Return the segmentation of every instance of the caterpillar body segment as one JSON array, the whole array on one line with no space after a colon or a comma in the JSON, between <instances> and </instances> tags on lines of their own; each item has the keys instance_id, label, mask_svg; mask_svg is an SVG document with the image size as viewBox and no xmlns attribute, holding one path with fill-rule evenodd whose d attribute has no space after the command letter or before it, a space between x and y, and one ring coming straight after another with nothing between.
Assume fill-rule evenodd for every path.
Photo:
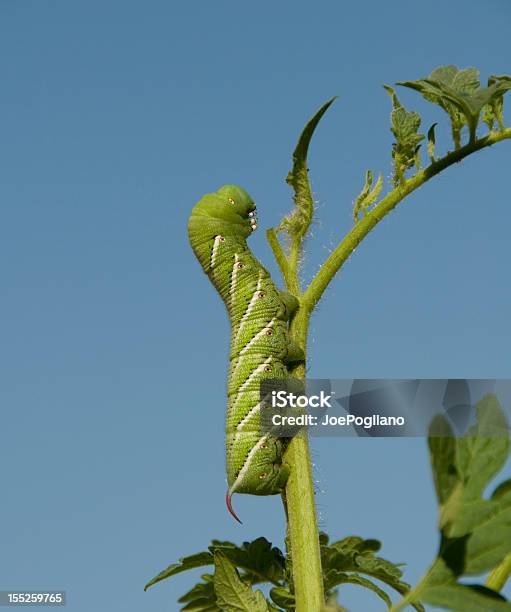
<instances>
[{"instance_id":1,"label":"caterpillar body segment","mask_svg":"<svg viewBox=\"0 0 511 612\"><path fill-rule=\"evenodd\" d=\"M225 303L231 324L230 360L228 376L226 432L226 460L228 487L227 506L238 521L232 509L231 496L235 493L266 495L281 493L288 477L288 470L282 460L287 440L260 434L260 383L265 378L276 379L289 377L287 364L303 359L303 351L288 338L288 322L299 304L295 297L276 288L268 272L255 257L245 241L256 228L255 205L250 196L240 187L228 185L213 193L205 195L193 208L188 227L191 246L201 265Z\"/></svg>"}]
</instances>

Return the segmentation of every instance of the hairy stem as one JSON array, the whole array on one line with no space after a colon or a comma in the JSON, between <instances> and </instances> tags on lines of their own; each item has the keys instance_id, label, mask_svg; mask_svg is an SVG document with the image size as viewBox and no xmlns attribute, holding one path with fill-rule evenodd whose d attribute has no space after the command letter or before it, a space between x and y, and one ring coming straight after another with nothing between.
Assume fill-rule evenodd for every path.
<instances>
[{"instance_id":1,"label":"hairy stem","mask_svg":"<svg viewBox=\"0 0 511 612\"><path fill-rule=\"evenodd\" d=\"M287 287L289 287L291 283L291 272L288 260L274 228L271 228L266 231L266 238L273 252L276 261L278 265Z\"/></svg>"},{"instance_id":2,"label":"hairy stem","mask_svg":"<svg viewBox=\"0 0 511 612\"><path fill-rule=\"evenodd\" d=\"M303 431L292 439L285 454L284 461L290 468L290 475L286 485L286 489L282 496L287 522L286 546L288 559L292 559L292 567L296 612L320 612L324 607L324 594L313 480L307 432ZM288 260L274 229L269 229L266 235L284 279L286 288L300 300L301 291L298 273L299 258L302 239L293 239ZM290 325L290 338L306 351L310 310L301 301L299 307ZM292 377L305 378L306 368L304 360L291 371Z\"/></svg>"},{"instance_id":3,"label":"hairy stem","mask_svg":"<svg viewBox=\"0 0 511 612\"><path fill-rule=\"evenodd\" d=\"M511 554L508 554L504 559L498 566L491 571L485 583L487 587L492 589L495 591L500 591L504 586L506 582L511 574Z\"/></svg>"},{"instance_id":4,"label":"hairy stem","mask_svg":"<svg viewBox=\"0 0 511 612\"><path fill-rule=\"evenodd\" d=\"M307 434L304 430L290 441L284 460L292 468L286 487L286 493L288 524L288 536L291 548L296 606L296 612L320 612L324 606L324 596L314 488ZM290 326L290 337L305 349L307 337L310 312L301 305ZM305 363L301 363L292 373L297 378L305 378Z\"/></svg>"}]
</instances>

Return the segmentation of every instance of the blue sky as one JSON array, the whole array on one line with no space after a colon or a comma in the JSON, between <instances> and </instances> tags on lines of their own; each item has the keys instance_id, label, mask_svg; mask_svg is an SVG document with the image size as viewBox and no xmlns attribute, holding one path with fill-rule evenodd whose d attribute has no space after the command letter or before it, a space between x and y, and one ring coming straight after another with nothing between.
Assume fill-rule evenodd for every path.
<instances>
[{"instance_id":1,"label":"blue sky","mask_svg":"<svg viewBox=\"0 0 511 612\"><path fill-rule=\"evenodd\" d=\"M3 0L0 4L0 168L0 404L2 412L0 558L1 589L66 589L72 612L177 610L176 598L192 585L192 575L182 575L143 594L143 583L180 556L201 550L214 538L242 542L262 535L282 546L283 516L278 498L237 497L236 507L245 524L237 525L226 512L223 439L228 323L221 303L196 262L187 241L186 224L191 208L201 195L229 182L243 185L256 199L261 230L274 225L289 208L291 192L284 181L296 139L307 118L330 96L340 95L316 132L309 159L318 212L302 273L306 282L351 224L351 203L361 189L365 171L383 172L388 187L390 171L389 99L381 85L424 76L440 64L476 65L484 75L511 73L509 37L511 6L506 0L432 2L270 2L124 1L52 2ZM328 290L312 322L309 375L318 378L448 377L509 378L511 287L509 283L509 142L505 142L450 169L411 196L364 241ZM424 439L314 439L313 456L321 527L335 538L353 534L382 539L384 557L407 564L405 578L414 583L433 557L437 545L435 504ZM425 128L437 120L439 151L450 146L445 118L412 91L401 92L402 102L423 113ZM342 602L353 610L380 610L372 595L350 586L343 589ZM276 272L262 230L250 240L252 248L270 270Z\"/></svg>"}]
</instances>

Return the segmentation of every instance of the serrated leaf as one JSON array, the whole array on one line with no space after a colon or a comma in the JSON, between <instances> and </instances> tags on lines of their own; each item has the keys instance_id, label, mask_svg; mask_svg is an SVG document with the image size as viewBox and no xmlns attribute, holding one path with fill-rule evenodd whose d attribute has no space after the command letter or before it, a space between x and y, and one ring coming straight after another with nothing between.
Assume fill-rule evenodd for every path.
<instances>
[{"instance_id":1,"label":"serrated leaf","mask_svg":"<svg viewBox=\"0 0 511 612\"><path fill-rule=\"evenodd\" d=\"M498 125L500 130L503 131L505 127L503 119L503 104L504 102L503 97L499 97L488 104L484 107L483 112L483 121L488 127L490 131L494 129L495 124Z\"/></svg>"},{"instance_id":2,"label":"serrated leaf","mask_svg":"<svg viewBox=\"0 0 511 612\"><path fill-rule=\"evenodd\" d=\"M221 610L217 605L217 601L213 583L213 575L209 574L205 574L200 577L205 581L197 584L180 598L179 598L178 602L187 604L180 610L183 612L215 612Z\"/></svg>"},{"instance_id":3,"label":"serrated leaf","mask_svg":"<svg viewBox=\"0 0 511 612\"><path fill-rule=\"evenodd\" d=\"M283 554L278 547L273 547L271 543L262 536L251 542L244 542L240 548L231 542L223 542L214 540L209 548L212 554L219 552L225 556L237 567L244 570L253 575L257 580L252 583L268 581L275 584L284 579L285 559Z\"/></svg>"},{"instance_id":4,"label":"serrated leaf","mask_svg":"<svg viewBox=\"0 0 511 612\"><path fill-rule=\"evenodd\" d=\"M240 548L231 542L213 540L208 552L204 552L181 558L179 562L169 566L154 578L146 585L145 590L160 581L185 571L199 567L213 565L216 553L222 554L233 564L245 572L240 576L240 580L247 585L252 585L264 582L279 584L284 578L284 570L285 560L281 551L264 538L258 538L252 542L244 542ZM202 577L205 582L197 584L178 601L188 604L182 609L188 612L203 612L220 610L216 603L216 596L212 582L213 577L206 573Z\"/></svg>"},{"instance_id":5,"label":"serrated leaf","mask_svg":"<svg viewBox=\"0 0 511 612\"><path fill-rule=\"evenodd\" d=\"M434 480L440 507L440 527L445 536L449 538L461 536L468 532L463 526L462 516L466 517L465 504L472 503L471 509L478 507L472 504L481 499L482 494L490 481L501 468L505 462L509 453L509 435L506 420L494 395L487 395L476 406L477 423L461 438L456 439L449 425L443 416L438 416L432 421L428 441Z\"/></svg>"},{"instance_id":6,"label":"serrated leaf","mask_svg":"<svg viewBox=\"0 0 511 612\"><path fill-rule=\"evenodd\" d=\"M321 546L322 564L325 590L327 591L336 586L339 573L352 572L369 576L380 580L401 594L409 592L409 585L401 580L402 572L399 566L373 554L380 548L380 543L376 540L365 540L356 536L352 536L326 546ZM422 611L423 607L419 604L415 604L415 609Z\"/></svg>"},{"instance_id":7,"label":"serrated leaf","mask_svg":"<svg viewBox=\"0 0 511 612\"><path fill-rule=\"evenodd\" d=\"M497 612L511 612L511 606L500 595L481 585L462 585L457 580L460 576L479 575L499 564L511 550L511 480L503 483L494 492L490 500L482 498L487 485L507 459L509 452L509 430L506 420L495 395L486 395L476 406L476 422L462 438L455 438L448 422L443 416L438 416L432 421L428 440L437 495L441 509L440 515L441 543L437 558L423 580L405 597L405 601L420 601L458 611L479 612L490 610Z\"/></svg>"},{"instance_id":8,"label":"serrated leaf","mask_svg":"<svg viewBox=\"0 0 511 612\"><path fill-rule=\"evenodd\" d=\"M375 539L365 539L358 536L349 536L334 542L330 546L333 548L340 550L354 550L360 553L369 552L377 552L381 547L381 542Z\"/></svg>"},{"instance_id":9,"label":"serrated leaf","mask_svg":"<svg viewBox=\"0 0 511 612\"><path fill-rule=\"evenodd\" d=\"M424 134L418 132L421 122L420 113L407 111L400 102L393 88L384 84L385 89L392 99L393 108L391 115L391 131L395 138L392 155L394 163L394 184L397 185L404 181L406 170L414 166L419 166L418 154L421 142L424 138Z\"/></svg>"},{"instance_id":10,"label":"serrated leaf","mask_svg":"<svg viewBox=\"0 0 511 612\"><path fill-rule=\"evenodd\" d=\"M448 500L460 478L457 466L457 446L451 426L445 417L441 415L437 415L430 424L428 442L434 482L438 500L441 507Z\"/></svg>"},{"instance_id":11,"label":"serrated leaf","mask_svg":"<svg viewBox=\"0 0 511 612\"><path fill-rule=\"evenodd\" d=\"M222 612L222 610L218 607L214 601L213 602L207 599L198 599L191 602L182 608L181 607L181 612Z\"/></svg>"},{"instance_id":12,"label":"serrated leaf","mask_svg":"<svg viewBox=\"0 0 511 612\"><path fill-rule=\"evenodd\" d=\"M458 612L462 611L467 612L511 612L511 604L508 602L499 594L481 585L464 585L454 582L431 587L421 591L421 600L432 605L441 607Z\"/></svg>"},{"instance_id":13,"label":"serrated leaf","mask_svg":"<svg viewBox=\"0 0 511 612\"><path fill-rule=\"evenodd\" d=\"M503 95L497 95L487 104L483 107L483 120L491 131L496 123L501 132L505 129L503 113L504 103L504 99ZM507 76L499 76L491 75L488 79L487 85L490 87L496 83L502 82L511 84L511 77Z\"/></svg>"},{"instance_id":14,"label":"serrated leaf","mask_svg":"<svg viewBox=\"0 0 511 612\"><path fill-rule=\"evenodd\" d=\"M214 598L213 575L203 575L202 578L206 581L204 582L198 583L182 596L177 600L181 603L184 603L192 601L196 599L203 598Z\"/></svg>"},{"instance_id":15,"label":"serrated leaf","mask_svg":"<svg viewBox=\"0 0 511 612\"><path fill-rule=\"evenodd\" d=\"M372 181L372 174L370 170L367 170L366 174L364 187L354 203L353 212L355 223L357 223L359 219L360 211L366 213L369 209L376 201L382 189L383 183L383 179L381 173L379 176L376 184L371 191Z\"/></svg>"},{"instance_id":16,"label":"serrated leaf","mask_svg":"<svg viewBox=\"0 0 511 612\"><path fill-rule=\"evenodd\" d=\"M379 549L380 543L376 540L365 540L358 537L352 536L336 542L328 546L321 546L322 565L325 578L325 587L328 591L331 586L328 578L330 570L362 572L377 578L391 585L399 583L402 572L398 566L382 558L374 556L374 552ZM403 584L406 589L407 585Z\"/></svg>"},{"instance_id":17,"label":"serrated leaf","mask_svg":"<svg viewBox=\"0 0 511 612\"><path fill-rule=\"evenodd\" d=\"M402 571L398 566L385 559L378 557L369 557L365 555L358 555L355 559L357 565L363 572L378 578L391 585L402 576Z\"/></svg>"},{"instance_id":18,"label":"serrated leaf","mask_svg":"<svg viewBox=\"0 0 511 612\"><path fill-rule=\"evenodd\" d=\"M445 88L449 88L454 92L458 92L467 95L477 90L479 86L478 76L479 72L474 68L468 68L464 70L460 70L453 65L436 68L427 78L414 81L399 82L397 84L415 89L421 93L427 100L437 104L447 112L450 118L451 122L453 138L457 149L461 146L460 134L462 129L467 122L467 117L459 108L458 104L454 103L451 98L443 93Z\"/></svg>"},{"instance_id":19,"label":"serrated leaf","mask_svg":"<svg viewBox=\"0 0 511 612\"><path fill-rule=\"evenodd\" d=\"M330 588L346 583L358 585L368 589L377 594L386 604L389 609L391 607L392 603L390 598L386 592L371 581L355 573L347 573L331 570L330 573L329 580Z\"/></svg>"},{"instance_id":20,"label":"serrated leaf","mask_svg":"<svg viewBox=\"0 0 511 612\"><path fill-rule=\"evenodd\" d=\"M275 587L270 590L270 596L274 603L281 608L285 610L291 610L291 611L295 609L295 598L293 594L287 588L283 587Z\"/></svg>"},{"instance_id":21,"label":"serrated leaf","mask_svg":"<svg viewBox=\"0 0 511 612\"><path fill-rule=\"evenodd\" d=\"M355 201L353 208L353 214L355 222L358 222L359 214L362 208L362 204L365 200L369 193L372 183L372 174L370 170L367 170L365 180L364 186L361 192Z\"/></svg>"},{"instance_id":22,"label":"serrated leaf","mask_svg":"<svg viewBox=\"0 0 511 612\"><path fill-rule=\"evenodd\" d=\"M511 612L510 604L499 594L481 585L463 585L457 582L454 574L442 559L438 559L433 565L426 576L408 598L416 602L420 601L458 612L481 612L485 611L500 612Z\"/></svg>"},{"instance_id":23,"label":"serrated leaf","mask_svg":"<svg viewBox=\"0 0 511 612\"><path fill-rule=\"evenodd\" d=\"M511 493L509 492L497 499L468 502L463 505L450 530L455 538L459 534L468 534L464 542L465 554L463 575L479 575L500 563L511 550Z\"/></svg>"},{"instance_id":24,"label":"serrated leaf","mask_svg":"<svg viewBox=\"0 0 511 612\"><path fill-rule=\"evenodd\" d=\"M307 123L300 136L293 154L293 165L285 181L291 186L294 192L293 198L295 205L291 213L282 220L277 231L285 230L291 238L299 239L307 233L313 217L314 209L314 202L308 175L307 158L310 142L315 130L321 119L337 97L333 97L323 105Z\"/></svg>"},{"instance_id":25,"label":"serrated leaf","mask_svg":"<svg viewBox=\"0 0 511 612\"><path fill-rule=\"evenodd\" d=\"M490 481L503 466L509 453L509 432L506 420L495 395L491 394L484 397L476 406L477 425L469 430L466 435L458 441L458 464L460 473L464 483L464 499L475 498L481 495Z\"/></svg>"},{"instance_id":26,"label":"serrated leaf","mask_svg":"<svg viewBox=\"0 0 511 612\"><path fill-rule=\"evenodd\" d=\"M486 88L481 87L478 79L479 73L475 68L468 68L460 71L456 66L451 65L435 69L429 77L415 81L398 82L398 85L409 87L418 91L428 100L437 104L447 112L451 120L452 132L456 148L461 147L461 131L464 125L468 124L471 142L475 140L478 121L482 110L488 106L493 109L495 100L502 98L503 94L511 88L511 83L505 79L496 79Z\"/></svg>"},{"instance_id":27,"label":"serrated leaf","mask_svg":"<svg viewBox=\"0 0 511 612\"><path fill-rule=\"evenodd\" d=\"M430 427L429 445L436 490L440 506L441 547L437 559L428 573L410 596L425 602L455 610L474 612L486 610L511 611L510 605L495 593L479 585L462 585L456 581L461 576L480 575L500 563L511 550L511 481L507 481L497 488L489 501L482 496L489 482L503 465L509 455L509 433L506 420L495 395L486 395L476 406L477 421L462 438L455 438L448 422L443 416L436 416Z\"/></svg>"},{"instance_id":28,"label":"serrated leaf","mask_svg":"<svg viewBox=\"0 0 511 612\"><path fill-rule=\"evenodd\" d=\"M511 76L509 75L493 75L489 78L494 82L502 82L511 85Z\"/></svg>"},{"instance_id":29,"label":"serrated leaf","mask_svg":"<svg viewBox=\"0 0 511 612\"><path fill-rule=\"evenodd\" d=\"M171 564L146 584L144 588L145 592L150 587L163 580L179 573L200 567L211 565L213 564L213 555L209 552L201 552L190 556L180 558L178 563Z\"/></svg>"},{"instance_id":30,"label":"serrated leaf","mask_svg":"<svg viewBox=\"0 0 511 612\"><path fill-rule=\"evenodd\" d=\"M427 133L428 146L427 149L429 158L431 162L435 162L435 147L436 143L435 130L437 123L434 123L429 129Z\"/></svg>"},{"instance_id":31,"label":"serrated leaf","mask_svg":"<svg viewBox=\"0 0 511 612\"><path fill-rule=\"evenodd\" d=\"M222 612L268 612L269 608L262 592L258 590L254 592L251 588L242 582L234 565L223 554L216 552L214 558L215 564L214 587L218 605Z\"/></svg>"}]
</instances>

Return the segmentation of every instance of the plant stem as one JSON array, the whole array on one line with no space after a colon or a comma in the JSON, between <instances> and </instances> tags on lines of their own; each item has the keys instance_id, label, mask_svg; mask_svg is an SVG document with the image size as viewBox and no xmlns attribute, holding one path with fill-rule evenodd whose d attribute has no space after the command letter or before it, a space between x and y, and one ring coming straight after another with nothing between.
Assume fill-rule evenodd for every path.
<instances>
[{"instance_id":1,"label":"plant stem","mask_svg":"<svg viewBox=\"0 0 511 612\"><path fill-rule=\"evenodd\" d=\"M296 612L320 612L324 607L324 594L313 479L307 433L304 429L292 439L285 454L284 460L290 469L290 474L283 497L284 508L287 521L287 530L286 545L288 558L292 559L292 567ZM298 273L299 257L301 242L300 238L293 242L289 258L285 254L274 230L270 229L266 234L269 243L282 273L287 289L300 300L301 289ZM306 351L310 311L305 304L301 303L290 324L289 332L290 338ZM306 369L304 360L291 371L291 375L296 378L305 378Z\"/></svg>"},{"instance_id":2,"label":"plant stem","mask_svg":"<svg viewBox=\"0 0 511 612\"><path fill-rule=\"evenodd\" d=\"M291 271L291 268L274 228L271 228L266 231L266 238L273 252L276 261L279 267L287 288L291 290L295 282L295 278Z\"/></svg>"},{"instance_id":3,"label":"plant stem","mask_svg":"<svg viewBox=\"0 0 511 612\"><path fill-rule=\"evenodd\" d=\"M376 224L391 211L408 195L420 187L431 178L453 164L460 161L469 155L484 148L506 139L511 139L511 127L501 132L493 132L450 153L426 167L394 189L386 196L352 228L324 263L316 276L303 295L303 300L307 306L311 310L319 300L330 282L334 276L356 247Z\"/></svg>"},{"instance_id":4,"label":"plant stem","mask_svg":"<svg viewBox=\"0 0 511 612\"><path fill-rule=\"evenodd\" d=\"M286 452L284 460L292 468L286 487L286 493L288 524L288 534L292 555L293 576L296 605L296 612L320 612L324 606L324 595L314 488L307 433L303 431L292 439ZM305 349L308 331L309 313L305 306L301 305L290 326L290 337ZM305 378L305 362L291 372L294 377Z\"/></svg>"},{"instance_id":5,"label":"plant stem","mask_svg":"<svg viewBox=\"0 0 511 612\"><path fill-rule=\"evenodd\" d=\"M324 607L324 594L313 480L307 433L303 431L291 440L283 459L291 469L283 499L288 523L286 547L292 566L296 612L321 612ZM301 299L301 289L298 271L304 238L310 226L314 211L314 201L308 176L307 155L311 138L321 118L333 102L333 98L324 104L307 124L301 134L293 154L293 166L286 179L294 191L295 209L280 227L295 228L287 232L290 240L288 257L284 252L275 230L268 230L267 237L285 281L287 290L299 300L299 307L290 324L289 337L306 352L309 319L312 310ZM305 359L290 372L292 376L304 379L306 370Z\"/></svg>"},{"instance_id":6,"label":"plant stem","mask_svg":"<svg viewBox=\"0 0 511 612\"><path fill-rule=\"evenodd\" d=\"M495 591L500 591L504 586L511 573L511 553L504 558L504 560L497 567L493 569L486 580L485 585Z\"/></svg>"},{"instance_id":7,"label":"plant stem","mask_svg":"<svg viewBox=\"0 0 511 612\"><path fill-rule=\"evenodd\" d=\"M291 467L291 473L286 486L286 495L288 502L288 531L292 553L293 575L296 605L296 612L319 612L323 609L324 603L323 586L319 542L312 475L307 435L305 431L293 438L286 453L285 460Z\"/></svg>"}]
</instances>

